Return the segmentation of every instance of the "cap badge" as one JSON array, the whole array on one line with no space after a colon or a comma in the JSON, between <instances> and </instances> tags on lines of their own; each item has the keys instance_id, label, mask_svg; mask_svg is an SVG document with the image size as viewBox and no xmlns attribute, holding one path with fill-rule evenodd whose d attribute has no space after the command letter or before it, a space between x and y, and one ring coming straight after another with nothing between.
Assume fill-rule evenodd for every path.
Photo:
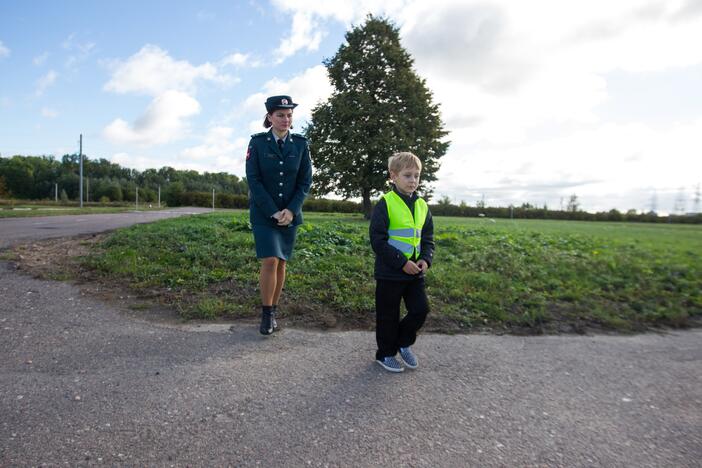
<instances>
[{"instance_id":1,"label":"cap badge","mask_svg":"<svg viewBox=\"0 0 702 468\"><path fill-rule=\"evenodd\" d=\"M286 105L288 104L288 100L284 98L282 100L281 98L281 103L282 105Z\"/></svg>"}]
</instances>

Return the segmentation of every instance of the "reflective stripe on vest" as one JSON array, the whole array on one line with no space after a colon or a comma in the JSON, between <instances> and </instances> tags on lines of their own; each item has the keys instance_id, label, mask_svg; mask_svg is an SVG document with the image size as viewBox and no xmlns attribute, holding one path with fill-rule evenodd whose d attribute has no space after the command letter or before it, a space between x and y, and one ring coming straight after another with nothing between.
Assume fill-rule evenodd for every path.
<instances>
[{"instance_id":1,"label":"reflective stripe on vest","mask_svg":"<svg viewBox=\"0 0 702 468\"><path fill-rule=\"evenodd\" d=\"M414 205L414 217L411 213L407 205L397 193L392 191L383 195L387 206L389 222L389 227L388 231L389 237L388 243L402 252L408 259L413 257L414 253L419 256L421 248L421 234L428 210L426 202L422 198L417 198Z\"/></svg>"}]
</instances>

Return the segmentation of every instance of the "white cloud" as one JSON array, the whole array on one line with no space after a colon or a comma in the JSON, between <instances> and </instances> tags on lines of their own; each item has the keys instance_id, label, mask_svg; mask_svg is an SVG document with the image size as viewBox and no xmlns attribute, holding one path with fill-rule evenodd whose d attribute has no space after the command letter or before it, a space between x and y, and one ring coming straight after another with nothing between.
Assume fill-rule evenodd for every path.
<instances>
[{"instance_id":1,"label":"white cloud","mask_svg":"<svg viewBox=\"0 0 702 468\"><path fill-rule=\"evenodd\" d=\"M70 52L70 54L64 64L66 68L70 69L84 61L95 51L96 44L93 42L80 42L75 39L75 33L73 33L61 43L62 48Z\"/></svg>"},{"instance_id":2,"label":"white cloud","mask_svg":"<svg viewBox=\"0 0 702 468\"><path fill-rule=\"evenodd\" d=\"M54 84L58 76L58 75L54 70L50 70L47 74L41 77L36 83L35 92L35 96L38 97L42 96L47 89Z\"/></svg>"},{"instance_id":3,"label":"white cloud","mask_svg":"<svg viewBox=\"0 0 702 468\"><path fill-rule=\"evenodd\" d=\"M652 187L677 187L683 178L689 186L692 157L702 144L693 132L701 130L698 123L681 123L678 130L638 122L614 124L595 111L610 98L606 74L617 71L643 74L702 64L702 50L689 44L702 43L702 17L698 15L682 23L674 19L684 2L650 3L645 10L638 1L572 3L543 0L526 4L499 0L488 2L454 1L437 4L413 3L399 17L403 42L415 60L416 69L427 81L441 107L453 143L442 164L436 191L457 200L476 201L484 192L489 204L547 203L556 208L560 197L576 192L587 210L645 208ZM685 142L688 146L678 148L677 141Z\"/></svg>"},{"instance_id":4,"label":"white cloud","mask_svg":"<svg viewBox=\"0 0 702 468\"><path fill-rule=\"evenodd\" d=\"M218 126L210 129L204 138L203 144L198 146L185 149L182 153L185 157L199 160L211 158L220 155L231 155L235 145L230 141L233 134L233 129L228 127L222 127Z\"/></svg>"},{"instance_id":5,"label":"white cloud","mask_svg":"<svg viewBox=\"0 0 702 468\"><path fill-rule=\"evenodd\" d=\"M141 171L151 168L157 168L168 166L180 170L194 170L201 173L208 172L224 172L241 176L245 176L245 152L248 139L239 138L232 141L230 136L224 146L228 147L225 152L213 151L205 158L197 159L181 154L177 156L152 154L134 154L126 152L119 152L112 155L110 160L123 166L136 169ZM207 137L212 142L213 135L218 131L212 128Z\"/></svg>"},{"instance_id":6,"label":"white cloud","mask_svg":"<svg viewBox=\"0 0 702 468\"><path fill-rule=\"evenodd\" d=\"M43 107L41 110L41 115L46 118L56 118L59 114L57 110L47 107Z\"/></svg>"},{"instance_id":7,"label":"white cloud","mask_svg":"<svg viewBox=\"0 0 702 468\"><path fill-rule=\"evenodd\" d=\"M165 166L172 166L165 160L162 161L158 158L141 155L136 155L125 152L119 152L112 155L110 159L111 162L118 164L124 167L132 168L141 171L151 168L159 168Z\"/></svg>"},{"instance_id":8,"label":"white cloud","mask_svg":"<svg viewBox=\"0 0 702 468\"><path fill-rule=\"evenodd\" d=\"M143 94L155 96L143 115L131 125L121 118L114 119L103 131L104 136L114 143L131 143L146 146L168 143L183 137L188 127L187 118L199 113L201 109L199 102L190 95L196 91L198 81L210 81L225 84L234 83L234 78L219 74L216 67L209 63L194 67L188 61L176 61L165 51L155 45L147 45L125 61L114 61L108 65L112 71L111 79L104 85L104 89L122 94L127 93Z\"/></svg>"},{"instance_id":9,"label":"white cloud","mask_svg":"<svg viewBox=\"0 0 702 468\"><path fill-rule=\"evenodd\" d=\"M201 159L211 156L219 168L228 168L238 175L243 175L244 163L242 158L245 153L245 146L248 142L250 134L264 131L262 124L263 118L266 112L264 104L268 96L275 95L290 95L298 105L294 112L294 131L301 131L310 117L312 108L331 94L332 88L327 77L326 69L322 64L307 69L287 80L276 77L265 83L260 92L251 95L236 107L236 112L223 119L218 126L213 128L205 139L205 144L186 150L182 155ZM248 122L246 130L242 131L241 121ZM224 148L233 151L233 161ZM236 134L233 128L239 129Z\"/></svg>"},{"instance_id":10,"label":"white cloud","mask_svg":"<svg viewBox=\"0 0 702 468\"><path fill-rule=\"evenodd\" d=\"M245 171L245 150L248 143L248 139L242 137L234 138L234 128L217 126L209 129L203 140L203 144L193 147L185 149L181 155L184 161L196 161L200 164L210 168L206 171L213 172L227 172L242 175Z\"/></svg>"},{"instance_id":11,"label":"white cloud","mask_svg":"<svg viewBox=\"0 0 702 468\"><path fill-rule=\"evenodd\" d=\"M116 119L103 129L103 136L114 143L121 144L128 143L146 146L168 143L184 137L188 129L186 118L199 113L201 108L197 100L182 91L169 90L156 97L150 104L143 115L136 120L132 126L120 118Z\"/></svg>"},{"instance_id":12,"label":"white cloud","mask_svg":"<svg viewBox=\"0 0 702 468\"><path fill-rule=\"evenodd\" d=\"M275 95L290 95L299 106L294 110L295 121L297 125L310 118L312 108L318 103L326 99L331 95L332 87L327 76L326 69L322 64L308 69L286 81L279 78L274 78L265 83L261 92L248 96L242 109L260 117L257 121L257 127L260 132L262 119L266 112L264 104L268 96Z\"/></svg>"},{"instance_id":13,"label":"white cloud","mask_svg":"<svg viewBox=\"0 0 702 468\"><path fill-rule=\"evenodd\" d=\"M209 62L195 67L188 62L175 60L164 50L154 45L146 45L138 52L125 61L114 61L108 64L112 71L112 78L105 84L104 89L118 93L133 93L151 95L158 95L167 90L176 90L191 93L195 91L197 82L201 80L211 81L223 84L229 84L235 81L231 77L219 74L216 67Z\"/></svg>"},{"instance_id":14,"label":"white cloud","mask_svg":"<svg viewBox=\"0 0 702 468\"><path fill-rule=\"evenodd\" d=\"M46 61L49 55L48 52L43 52L43 53L33 58L33 64L37 66L43 65Z\"/></svg>"},{"instance_id":15,"label":"white cloud","mask_svg":"<svg viewBox=\"0 0 702 468\"><path fill-rule=\"evenodd\" d=\"M361 21L369 13L393 16L404 9L409 2L405 0L387 0L381 3L373 0L362 0L338 2L332 2L321 0L311 0L292 2L281 0L273 0L275 10L292 14L291 29L289 35L283 38L275 52L277 64L301 50L314 51L318 49L321 41L327 33L322 24L322 20L333 20L348 24ZM284 16L286 22L290 24L290 17Z\"/></svg>"},{"instance_id":16,"label":"white cloud","mask_svg":"<svg viewBox=\"0 0 702 468\"><path fill-rule=\"evenodd\" d=\"M277 54L276 63L280 63L290 56L301 50L313 51L317 50L322 39L325 34L320 28L316 19L310 14L303 12L298 12L293 16L292 23L292 30L290 36L283 38L277 50Z\"/></svg>"},{"instance_id":17,"label":"white cloud","mask_svg":"<svg viewBox=\"0 0 702 468\"><path fill-rule=\"evenodd\" d=\"M441 181L436 194L449 196L455 200L476 201L485 193L488 204L503 205L529 203L540 205L546 203L553 208L559 207L559 199L577 193L585 209L604 211L613 207L645 209L653 186L670 191L680 186L691 186L697 183L702 169L702 159L697 156L702 143L702 118L691 123L676 125L664 129L642 124L608 124L571 132L555 138L512 145L478 147L461 142L462 131L457 132L457 141L451 157L447 156L438 174Z\"/></svg>"},{"instance_id":18,"label":"white cloud","mask_svg":"<svg viewBox=\"0 0 702 468\"><path fill-rule=\"evenodd\" d=\"M0 58L6 57L10 55L10 49L5 46L1 40L0 43Z\"/></svg>"},{"instance_id":19,"label":"white cloud","mask_svg":"<svg viewBox=\"0 0 702 468\"><path fill-rule=\"evenodd\" d=\"M291 3L278 0L274 6L298 18L281 44L281 59L315 47L315 34L324 34L325 21L342 22L346 27L361 23L367 13L388 16L399 26L403 44L414 59L419 76L425 77L442 112L452 144L444 159L435 191L457 200L476 201L483 193L496 204L547 203L554 208L561 197L576 192L587 209L644 208L654 187L658 187L661 198L699 181L700 165L694 158L702 147L699 111L697 120L665 125L648 123L643 113L640 121L610 123L600 109L610 100L607 75L623 71L634 75L684 69L702 64L702 48L692 45L702 43L702 8L697 0L648 1L624 0L613 3L606 0L595 0L585 3L538 0L523 3L509 0L448 0L428 2L416 0L385 2L346 1L341 4L314 0ZM247 99L247 107L259 106L275 86L267 86L264 91ZM251 125L261 128L257 118Z\"/></svg>"},{"instance_id":20,"label":"white cloud","mask_svg":"<svg viewBox=\"0 0 702 468\"><path fill-rule=\"evenodd\" d=\"M415 59L418 72L425 77L442 105L448 126L460 127L464 122L480 123L473 133L489 140L499 139L499 128L509 136L523 137L528 129L552 121L590 122L593 118L593 109L608 99L604 74L617 70L642 72L694 65L702 62L702 49L688 46L702 41L702 18L682 25L675 24L669 19L677 10L674 2L659 4L660 8L642 14L640 1L628 0L612 4L600 1L577 4L547 0L525 3L495 0L490 3L457 1L436 4L414 3L401 14L403 42ZM542 14L550 10L548 17Z\"/></svg>"},{"instance_id":21,"label":"white cloud","mask_svg":"<svg viewBox=\"0 0 702 468\"><path fill-rule=\"evenodd\" d=\"M238 52L229 55L220 61L220 66L225 66L229 65L234 66L240 68L255 68L259 67L263 65L263 63L260 59L254 58L249 54L243 54Z\"/></svg>"}]
</instances>

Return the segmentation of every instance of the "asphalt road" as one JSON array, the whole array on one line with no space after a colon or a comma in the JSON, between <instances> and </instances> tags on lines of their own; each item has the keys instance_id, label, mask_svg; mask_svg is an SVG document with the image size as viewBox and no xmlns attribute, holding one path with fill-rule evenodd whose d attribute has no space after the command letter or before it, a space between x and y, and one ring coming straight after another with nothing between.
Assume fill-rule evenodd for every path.
<instances>
[{"instance_id":1,"label":"asphalt road","mask_svg":"<svg viewBox=\"0 0 702 468\"><path fill-rule=\"evenodd\" d=\"M209 208L187 207L185 208L173 208L165 210L106 214L95 214L37 217L11 218L0 218L0 249L8 247L12 244L34 240L78 235L111 230L140 223L145 223L184 215L211 212Z\"/></svg>"},{"instance_id":2,"label":"asphalt road","mask_svg":"<svg viewBox=\"0 0 702 468\"><path fill-rule=\"evenodd\" d=\"M0 466L70 465L197 466L563 466L699 467L702 456L702 330L630 336L553 336L527 337L476 335L421 335L416 347L421 368L396 375L387 373L373 363L374 335L364 332L327 333L287 329L270 339L259 336L253 323L202 326L159 323L139 319L116 304L105 304L82 294L78 286L29 278L0 263Z\"/></svg>"}]
</instances>

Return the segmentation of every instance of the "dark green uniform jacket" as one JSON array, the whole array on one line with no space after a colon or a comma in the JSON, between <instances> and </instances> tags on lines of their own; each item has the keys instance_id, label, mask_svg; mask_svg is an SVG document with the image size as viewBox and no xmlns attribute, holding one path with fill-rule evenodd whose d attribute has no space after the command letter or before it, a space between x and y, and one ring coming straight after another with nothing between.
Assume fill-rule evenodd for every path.
<instances>
[{"instance_id":1,"label":"dark green uniform jacket","mask_svg":"<svg viewBox=\"0 0 702 468\"><path fill-rule=\"evenodd\" d=\"M269 131L252 135L247 151L246 162L246 175L249 188L250 221L252 225L262 225L277 226L277 221L271 217L275 213L286 208L294 214L292 225L299 225L303 221L301 208L304 200L309 192L312 180L311 162L308 143L305 137L299 134L289 133L281 152L270 129Z\"/></svg>"}]
</instances>

